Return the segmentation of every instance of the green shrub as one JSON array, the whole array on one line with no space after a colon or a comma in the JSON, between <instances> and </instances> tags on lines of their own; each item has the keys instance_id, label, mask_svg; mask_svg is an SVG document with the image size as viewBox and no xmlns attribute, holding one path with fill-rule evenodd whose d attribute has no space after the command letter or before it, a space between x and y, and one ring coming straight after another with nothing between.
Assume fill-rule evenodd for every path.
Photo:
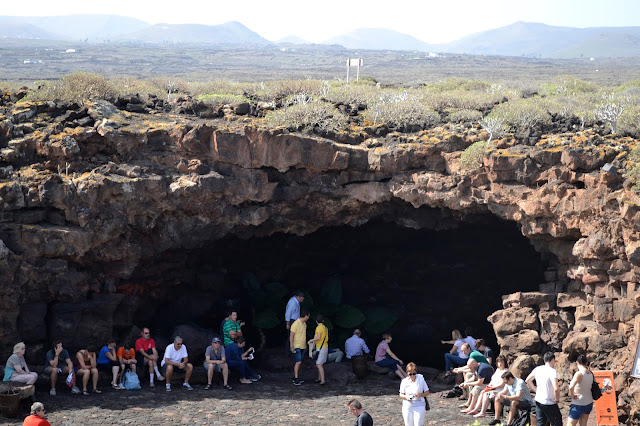
<instances>
[{"instance_id":1,"label":"green shrub","mask_svg":"<svg viewBox=\"0 0 640 426\"><path fill-rule=\"evenodd\" d=\"M65 76L59 80L42 84L26 98L29 100L53 100L57 99L81 104L85 101L93 99L103 99L112 100L117 96L118 92L114 84L101 75L83 72L77 72Z\"/></svg>"},{"instance_id":2,"label":"green shrub","mask_svg":"<svg viewBox=\"0 0 640 426\"><path fill-rule=\"evenodd\" d=\"M620 117L617 124L619 133L625 135L629 135L635 138L640 138L640 106L633 106L625 110Z\"/></svg>"},{"instance_id":3,"label":"green shrub","mask_svg":"<svg viewBox=\"0 0 640 426\"><path fill-rule=\"evenodd\" d=\"M540 93L545 94L550 96L557 95L571 96L588 93L597 93L600 89L596 84L582 80L576 77L569 75L561 75L552 79L550 83L541 84Z\"/></svg>"},{"instance_id":4,"label":"green shrub","mask_svg":"<svg viewBox=\"0 0 640 426\"><path fill-rule=\"evenodd\" d=\"M303 94L310 95L320 95L323 90L324 81L320 80L283 80L277 81L263 82L252 86L246 91L246 95L261 101L272 102L280 101L291 95Z\"/></svg>"},{"instance_id":5,"label":"green shrub","mask_svg":"<svg viewBox=\"0 0 640 426\"><path fill-rule=\"evenodd\" d=\"M376 101L377 97L382 96L383 91L379 88L377 86L365 84L349 84L343 83L333 85L325 96L323 97L332 103L356 104L363 104L368 105Z\"/></svg>"},{"instance_id":6,"label":"green shrub","mask_svg":"<svg viewBox=\"0 0 640 426\"><path fill-rule=\"evenodd\" d=\"M269 112L265 119L267 124L274 127L285 127L293 131L303 131L310 132L316 128L323 131L341 131L346 129L348 124L347 118L332 105L325 102L318 101L314 101L306 104L297 104L282 110Z\"/></svg>"},{"instance_id":7,"label":"green shrub","mask_svg":"<svg viewBox=\"0 0 640 426\"><path fill-rule=\"evenodd\" d=\"M469 109L463 109L457 110L452 112L448 117L450 122L477 122L482 119L483 115L480 111Z\"/></svg>"},{"instance_id":8,"label":"green shrub","mask_svg":"<svg viewBox=\"0 0 640 426\"><path fill-rule=\"evenodd\" d=\"M404 128L416 126L422 128L426 128L435 124L440 120L439 114L429 108L424 104L412 99L395 102L379 102L368 108L364 114L366 119L376 124L386 124L391 127Z\"/></svg>"},{"instance_id":9,"label":"green shrub","mask_svg":"<svg viewBox=\"0 0 640 426\"><path fill-rule=\"evenodd\" d=\"M481 167L483 164L483 157L486 152L489 145L488 141L479 141L474 143L465 149L461 155L461 165L463 169L468 170L474 170Z\"/></svg>"},{"instance_id":10,"label":"green shrub","mask_svg":"<svg viewBox=\"0 0 640 426\"><path fill-rule=\"evenodd\" d=\"M544 108L542 103L539 97L533 97L505 103L498 105L489 115L488 118L495 118L503 121L505 125L514 131L521 128L530 128L541 122L547 122L551 118Z\"/></svg>"}]
</instances>

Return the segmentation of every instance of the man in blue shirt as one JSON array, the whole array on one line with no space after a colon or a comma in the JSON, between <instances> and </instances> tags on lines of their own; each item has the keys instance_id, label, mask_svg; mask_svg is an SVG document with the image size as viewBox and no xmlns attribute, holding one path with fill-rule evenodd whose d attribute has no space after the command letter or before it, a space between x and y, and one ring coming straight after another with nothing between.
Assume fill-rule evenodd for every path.
<instances>
[{"instance_id":1,"label":"man in blue shirt","mask_svg":"<svg viewBox=\"0 0 640 426\"><path fill-rule=\"evenodd\" d=\"M345 350L347 359L352 359L353 356L363 356L365 353L369 355L370 351L365 341L361 337L361 332L359 329L355 329L352 337L351 337L345 341Z\"/></svg>"},{"instance_id":2,"label":"man in blue shirt","mask_svg":"<svg viewBox=\"0 0 640 426\"><path fill-rule=\"evenodd\" d=\"M297 291L289 300L286 306L285 314L286 328L287 332L286 347L286 352L289 357L290 355L290 345L289 341L291 324L300 317L300 313L301 305L304 300L304 293L301 291Z\"/></svg>"},{"instance_id":3,"label":"man in blue shirt","mask_svg":"<svg viewBox=\"0 0 640 426\"><path fill-rule=\"evenodd\" d=\"M252 347L243 352L246 342L243 337L238 337L235 343L234 343L225 347L227 364L232 368L239 368L241 377L240 383L249 384L254 381L258 381L261 377L252 370L247 361L253 359L254 348Z\"/></svg>"}]
</instances>

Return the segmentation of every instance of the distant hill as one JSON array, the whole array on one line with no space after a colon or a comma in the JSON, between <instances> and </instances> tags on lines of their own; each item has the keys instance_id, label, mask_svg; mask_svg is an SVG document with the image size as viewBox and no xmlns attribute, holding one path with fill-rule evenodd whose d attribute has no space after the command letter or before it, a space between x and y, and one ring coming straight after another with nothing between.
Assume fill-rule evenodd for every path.
<instances>
[{"instance_id":1,"label":"distant hill","mask_svg":"<svg viewBox=\"0 0 640 426\"><path fill-rule=\"evenodd\" d=\"M13 22L0 20L0 38L38 39L51 39L49 40L63 39L63 36L46 31L34 25L22 22Z\"/></svg>"},{"instance_id":2,"label":"distant hill","mask_svg":"<svg viewBox=\"0 0 640 426\"><path fill-rule=\"evenodd\" d=\"M453 53L556 58L565 57L611 57L640 56L640 27L607 27L581 28L561 27L520 21L507 26L471 35L450 43L438 46L438 50Z\"/></svg>"},{"instance_id":3,"label":"distant hill","mask_svg":"<svg viewBox=\"0 0 640 426\"><path fill-rule=\"evenodd\" d=\"M428 44L409 35L390 30L378 28L365 28L356 30L344 35L331 38L322 43L329 44L338 44L350 49L398 50L411 50L428 51L433 50L433 45Z\"/></svg>"},{"instance_id":4,"label":"distant hill","mask_svg":"<svg viewBox=\"0 0 640 426\"><path fill-rule=\"evenodd\" d=\"M271 45L272 43L257 34L238 22L229 22L221 25L211 25L185 24L178 25L166 24L157 24L132 33L123 35L119 37L119 41L133 41L151 43L204 43L216 45L229 44Z\"/></svg>"},{"instance_id":5,"label":"distant hill","mask_svg":"<svg viewBox=\"0 0 640 426\"><path fill-rule=\"evenodd\" d=\"M0 16L0 24L6 23L27 24L37 27L44 31L54 33L57 39L78 40L100 41L113 38L119 35L136 31L149 26L146 22L133 18L114 15L67 15L63 16L35 17L5 16Z\"/></svg>"},{"instance_id":6,"label":"distant hill","mask_svg":"<svg viewBox=\"0 0 640 426\"><path fill-rule=\"evenodd\" d=\"M278 44L286 44L284 43L291 44L311 44L310 42L296 36L287 36L275 42Z\"/></svg>"}]
</instances>

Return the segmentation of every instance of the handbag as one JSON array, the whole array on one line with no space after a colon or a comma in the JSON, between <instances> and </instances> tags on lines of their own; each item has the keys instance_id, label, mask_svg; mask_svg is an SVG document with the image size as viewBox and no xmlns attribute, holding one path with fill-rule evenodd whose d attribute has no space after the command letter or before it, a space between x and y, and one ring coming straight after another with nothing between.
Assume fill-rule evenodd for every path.
<instances>
[{"instance_id":1,"label":"handbag","mask_svg":"<svg viewBox=\"0 0 640 426\"><path fill-rule=\"evenodd\" d=\"M312 354L312 358L313 360L317 360L319 356L320 350L321 349L314 349L313 353ZM317 348L321 348L323 346L325 339L323 339L322 343L318 346L317 347Z\"/></svg>"},{"instance_id":2,"label":"handbag","mask_svg":"<svg viewBox=\"0 0 640 426\"><path fill-rule=\"evenodd\" d=\"M427 397L424 397L425 403L425 411L429 411L430 409L430 407L429 402Z\"/></svg>"},{"instance_id":3,"label":"handbag","mask_svg":"<svg viewBox=\"0 0 640 426\"><path fill-rule=\"evenodd\" d=\"M591 391L592 397L594 401L598 400L602 395L601 389L600 389L599 385L595 379L595 377L591 371L593 378L593 379L591 387Z\"/></svg>"}]
</instances>

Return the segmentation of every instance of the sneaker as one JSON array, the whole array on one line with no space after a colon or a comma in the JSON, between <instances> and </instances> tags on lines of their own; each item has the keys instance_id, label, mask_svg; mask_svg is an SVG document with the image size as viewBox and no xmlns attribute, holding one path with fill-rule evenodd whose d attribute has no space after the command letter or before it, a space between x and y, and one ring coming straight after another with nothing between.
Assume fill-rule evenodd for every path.
<instances>
[{"instance_id":1,"label":"sneaker","mask_svg":"<svg viewBox=\"0 0 640 426\"><path fill-rule=\"evenodd\" d=\"M122 390L126 389L123 383L122 382L118 384L118 388Z\"/></svg>"},{"instance_id":2,"label":"sneaker","mask_svg":"<svg viewBox=\"0 0 640 426\"><path fill-rule=\"evenodd\" d=\"M73 386L71 390L72 394L80 394L82 393L80 389L76 386ZM56 393L52 394L52 395L56 395L54 394ZM54 391L56 390L54 389L53 389Z\"/></svg>"},{"instance_id":3,"label":"sneaker","mask_svg":"<svg viewBox=\"0 0 640 426\"><path fill-rule=\"evenodd\" d=\"M165 379L165 377L160 374L160 375L157 376L157 380L160 381L164 381Z\"/></svg>"},{"instance_id":4,"label":"sneaker","mask_svg":"<svg viewBox=\"0 0 640 426\"><path fill-rule=\"evenodd\" d=\"M183 383L183 387L190 391L194 390L193 389L189 383Z\"/></svg>"},{"instance_id":5,"label":"sneaker","mask_svg":"<svg viewBox=\"0 0 640 426\"><path fill-rule=\"evenodd\" d=\"M154 382L150 382L149 385L150 388L156 387L155 386Z\"/></svg>"},{"instance_id":6,"label":"sneaker","mask_svg":"<svg viewBox=\"0 0 640 426\"><path fill-rule=\"evenodd\" d=\"M54 388L50 390L50 395L52 396L56 396L57 394L56 389Z\"/></svg>"},{"instance_id":7,"label":"sneaker","mask_svg":"<svg viewBox=\"0 0 640 426\"><path fill-rule=\"evenodd\" d=\"M299 386L304 382L299 379L294 379L293 382L294 385Z\"/></svg>"},{"instance_id":8,"label":"sneaker","mask_svg":"<svg viewBox=\"0 0 640 426\"><path fill-rule=\"evenodd\" d=\"M171 392L171 386L170 384L166 384L166 390L167 392Z\"/></svg>"},{"instance_id":9,"label":"sneaker","mask_svg":"<svg viewBox=\"0 0 640 426\"><path fill-rule=\"evenodd\" d=\"M257 374L256 375L256 376L252 378L248 379L251 380L252 382L256 382L258 381L262 378L261 375Z\"/></svg>"},{"instance_id":10,"label":"sneaker","mask_svg":"<svg viewBox=\"0 0 640 426\"><path fill-rule=\"evenodd\" d=\"M488 425L492 426L496 425L501 424L501 421L497 419L495 419L491 421Z\"/></svg>"}]
</instances>

